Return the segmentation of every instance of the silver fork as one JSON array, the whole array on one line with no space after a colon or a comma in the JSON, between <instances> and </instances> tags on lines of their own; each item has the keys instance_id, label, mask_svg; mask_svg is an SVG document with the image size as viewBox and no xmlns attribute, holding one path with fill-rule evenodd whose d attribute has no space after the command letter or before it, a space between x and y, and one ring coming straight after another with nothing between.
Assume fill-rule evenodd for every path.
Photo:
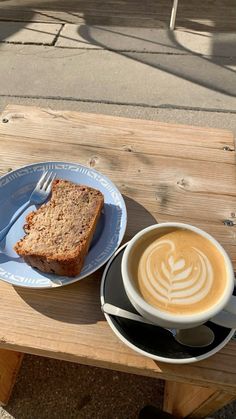
<instances>
[{"instance_id":1,"label":"silver fork","mask_svg":"<svg viewBox=\"0 0 236 419\"><path fill-rule=\"evenodd\" d=\"M30 199L25 203L21 209L12 219L7 225L7 226L0 231L0 241L3 240L12 226L20 216L27 208L33 204L40 204L44 202L45 202L51 191L52 183L56 176L56 175L51 172L46 171L41 177L32 193L31 194Z\"/></svg>"}]
</instances>

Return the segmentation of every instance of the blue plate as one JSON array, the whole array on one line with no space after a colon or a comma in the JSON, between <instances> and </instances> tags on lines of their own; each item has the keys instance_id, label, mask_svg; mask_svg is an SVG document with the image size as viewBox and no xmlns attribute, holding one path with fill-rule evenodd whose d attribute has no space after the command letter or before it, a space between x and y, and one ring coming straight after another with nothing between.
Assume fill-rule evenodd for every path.
<instances>
[{"instance_id":1,"label":"blue plate","mask_svg":"<svg viewBox=\"0 0 236 419\"><path fill-rule=\"evenodd\" d=\"M26 210L20 217L10 230L6 237L0 244L0 278L13 285L39 289L56 287L70 284L83 278L91 274L103 265L112 255L118 247L122 240L126 229L127 217L126 207L122 196L114 184L106 177L100 173L92 169L75 163L57 162L44 162L23 167L8 174L0 178L0 229L2 229L20 209L25 202L29 199L31 193L42 174L46 170L50 170L56 173L57 177L99 189L104 194L104 207L99 221L87 256L82 270L79 276L72 278L43 273L27 265L22 258L17 255L13 248L16 242L24 236L23 226L25 222L25 217L30 211L35 210L34 204Z\"/></svg>"}]
</instances>

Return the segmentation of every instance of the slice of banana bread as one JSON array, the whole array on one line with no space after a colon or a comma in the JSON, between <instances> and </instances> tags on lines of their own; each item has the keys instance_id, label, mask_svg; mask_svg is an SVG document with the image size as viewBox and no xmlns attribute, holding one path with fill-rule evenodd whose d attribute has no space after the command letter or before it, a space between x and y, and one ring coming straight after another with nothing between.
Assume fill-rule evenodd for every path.
<instances>
[{"instance_id":1,"label":"slice of banana bread","mask_svg":"<svg viewBox=\"0 0 236 419\"><path fill-rule=\"evenodd\" d=\"M102 193L95 189L83 185L75 184L69 181L57 179L53 182L51 199L47 203L42 205L38 210L30 213L26 218L26 224L24 228L26 235L21 240L17 242L14 248L17 253L30 265L44 272L50 272L58 275L75 276L79 274L81 270L103 206L104 200Z\"/></svg>"}]
</instances>

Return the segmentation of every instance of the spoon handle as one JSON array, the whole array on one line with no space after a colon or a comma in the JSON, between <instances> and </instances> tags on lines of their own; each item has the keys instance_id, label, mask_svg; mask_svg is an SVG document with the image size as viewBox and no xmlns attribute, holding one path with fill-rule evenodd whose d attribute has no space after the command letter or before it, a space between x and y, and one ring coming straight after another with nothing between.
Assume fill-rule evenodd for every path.
<instances>
[{"instance_id":1,"label":"spoon handle","mask_svg":"<svg viewBox=\"0 0 236 419\"><path fill-rule=\"evenodd\" d=\"M215 335L213 331L208 327L204 325L190 329L182 330L165 328L165 330L169 331L177 342L185 346L192 347L204 347L210 345L214 340ZM146 319L139 315L125 310L108 303L104 303L102 306L102 311L107 314L117 316L123 318L137 321L144 324L155 325L155 324Z\"/></svg>"},{"instance_id":2,"label":"spoon handle","mask_svg":"<svg viewBox=\"0 0 236 419\"><path fill-rule=\"evenodd\" d=\"M124 318L137 321L142 323L149 324L153 325L153 323L151 322L139 315L125 310L108 303L106 303L102 305L102 311L107 314L112 315L113 315Z\"/></svg>"}]
</instances>

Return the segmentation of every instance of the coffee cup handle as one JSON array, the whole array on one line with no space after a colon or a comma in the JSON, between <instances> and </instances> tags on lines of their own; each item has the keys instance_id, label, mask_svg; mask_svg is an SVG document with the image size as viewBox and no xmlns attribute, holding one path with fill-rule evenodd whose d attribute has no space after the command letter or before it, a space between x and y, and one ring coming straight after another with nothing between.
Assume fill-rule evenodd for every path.
<instances>
[{"instance_id":1,"label":"coffee cup handle","mask_svg":"<svg viewBox=\"0 0 236 419\"><path fill-rule=\"evenodd\" d=\"M232 296L227 305L222 311L212 318L209 320L212 321L212 322L222 326L230 328L235 328L236 330L236 296Z\"/></svg>"}]
</instances>

